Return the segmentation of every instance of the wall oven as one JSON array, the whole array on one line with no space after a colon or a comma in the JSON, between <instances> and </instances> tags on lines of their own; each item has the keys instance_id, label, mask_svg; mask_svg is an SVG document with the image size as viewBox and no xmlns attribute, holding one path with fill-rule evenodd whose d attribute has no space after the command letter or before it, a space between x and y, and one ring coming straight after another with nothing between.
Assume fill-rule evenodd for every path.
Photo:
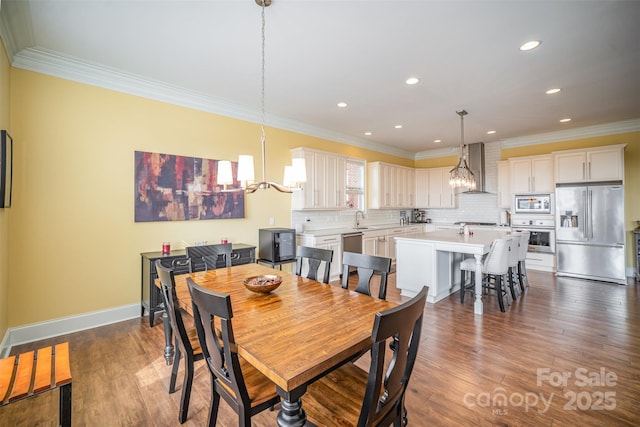
<instances>
[{"instance_id":1,"label":"wall oven","mask_svg":"<svg viewBox=\"0 0 640 427\"><path fill-rule=\"evenodd\" d=\"M550 215L554 214L554 194L517 194L513 196L513 214L525 214L529 215L534 214Z\"/></svg>"},{"instance_id":2,"label":"wall oven","mask_svg":"<svg viewBox=\"0 0 640 427\"><path fill-rule=\"evenodd\" d=\"M556 248L555 235L555 222L553 218L543 218L532 216L514 216L512 219L512 229L515 231L526 231L530 232L528 248L528 252L549 253L555 253Z\"/></svg>"}]
</instances>

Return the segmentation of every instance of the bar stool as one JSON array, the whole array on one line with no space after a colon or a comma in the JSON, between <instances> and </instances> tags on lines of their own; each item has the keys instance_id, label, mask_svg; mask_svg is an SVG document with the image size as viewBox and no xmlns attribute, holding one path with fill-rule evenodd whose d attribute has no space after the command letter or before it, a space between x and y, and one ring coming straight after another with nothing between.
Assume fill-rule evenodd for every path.
<instances>
[{"instance_id":1,"label":"bar stool","mask_svg":"<svg viewBox=\"0 0 640 427\"><path fill-rule=\"evenodd\" d=\"M512 238L494 240L487 255L485 256L482 269L483 277L483 295L496 295L501 312L505 312L503 297L507 298L510 303L510 295L506 290L504 285L506 276L509 270L509 258L510 242ZM461 275L461 301L463 304L465 292L474 292L474 274L476 266L476 262L475 258L467 258L460 263ZM471 272L471 282L468 286L466 283L466 274L463 272Z\"/></svg>"},{"instance_id":2,"label":"bar stool","mask_svg":"<svg viewBox=\"0 0 640 427\"><path fill-rule=\"evenodd\" d=\"M521 241L521 237L517 233L514 237L513 234L510 243L509 253L508 260L508 271L507 275L508 279L508 284L511 296L514 301L519 297L521 292L521 288L515 286L515 282L518 278L517 268L519 263L519 254Z\"/></svg>"},{"instance_id":3,"label":"bar stool","mask_svg":"<svg viewBox=\"0 0 640 427\"><path fill-rule=\"evenodd\" d=\"M517 275L522 292L529 287L528 277L527 277L525 261L527 256L530 233L529 231L524 231L519 233L520 235L520 243L518 259L518 264ZM524 286L526 281L526 287Z\"/></svg>"}]
</instances>

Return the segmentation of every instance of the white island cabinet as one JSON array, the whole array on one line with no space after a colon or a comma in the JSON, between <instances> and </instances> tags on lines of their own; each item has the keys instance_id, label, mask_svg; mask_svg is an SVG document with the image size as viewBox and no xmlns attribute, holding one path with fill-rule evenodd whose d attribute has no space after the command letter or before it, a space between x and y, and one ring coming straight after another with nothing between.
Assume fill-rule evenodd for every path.
<instances>
[{"instance_id":1,"label":"white island cabinet","mask_svg":"<svg viewBox=\"0 0 640 427\"><path fill-rule=\"evenodd\" d=\"M440 230L435 232L409 234L396 237L396 249L397 257L396 262L397 278L396 285L401 291L401 296L414 297L424 285L429 287L427 302L435 303L445 298L459 289L459 263L461 258L460 254L475 256L476 262L474 314L483 314L482 293L482 258L489 250L491 244L495 239L508 237L507 232L482 230L474 231L473 235L467 236L459 234L456 230Z\"/></svg>"}]
</instances>

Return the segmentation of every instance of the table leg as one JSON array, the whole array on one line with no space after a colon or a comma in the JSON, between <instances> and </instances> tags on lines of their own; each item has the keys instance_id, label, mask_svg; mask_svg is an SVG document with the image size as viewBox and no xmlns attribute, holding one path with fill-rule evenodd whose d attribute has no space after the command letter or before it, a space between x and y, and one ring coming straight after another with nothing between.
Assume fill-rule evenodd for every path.
<instances>
[{"instance_id":1,"label":"table leg","mask_svg":"<svg viewBox=\"0 0 640 427\"><path fill-rule=\"evenodd\" d=\"M164 357L168 366L172 365L174 353L174 347L172 343L172 329L169 318L165 310L162 315L163 319L163 325L165 338Z\"/></svg>"},{"instance_id":2,"label":"table leg","mask_svg":"<svg viewBox=\"0 0 640 427\"><path fill-rule=\"evenodd\" d=\"M481 254L475 254L474 256L476 260L475 279L475 294L474 313L479 315L483 315L483 304L481 299L482 295L482 282L483 278L482 271L483 263Z\"/></svg>"},{"instance_id":3,"label":"table leg","mask_svg":"<svg viewBox=\"0 0 640 427\"><path fill-rule=\"evenodd\" d=\"M278 393L282 399L281 407L277 417L277 425L280 427L303 427L306 423L306 415L302 407L301 397L306 391L306 385L305 385L288 392L276 386Z\"/></svg>"}]
</instances>

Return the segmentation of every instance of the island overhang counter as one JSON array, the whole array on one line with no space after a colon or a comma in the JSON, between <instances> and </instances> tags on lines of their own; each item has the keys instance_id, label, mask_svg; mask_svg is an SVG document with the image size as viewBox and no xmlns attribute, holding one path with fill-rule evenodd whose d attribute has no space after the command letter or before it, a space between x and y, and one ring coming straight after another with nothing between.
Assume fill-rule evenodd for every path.
<instances>
[{"instance_id":1,"label":"island overhang counter","mask_svg":"<svg viewBox=\"0 0 640 427\"><path fill-rule=\"evenodd\" d=\"M426 302L435 303L455 292L460 288L459 277L459 264L463 255L474 255L476 263L474 314L483 315L482 290L482 269L483 255L489 252L491 244L495 239L506 238L510 236L508 231L475 230L469 235L461 234L456 230L439 230L431 232L409 234L396 237L396 264L397 276L396 285L401 291L401 296L414 297L424 285L430 287Z\"/></svg>"}]
</instances>

